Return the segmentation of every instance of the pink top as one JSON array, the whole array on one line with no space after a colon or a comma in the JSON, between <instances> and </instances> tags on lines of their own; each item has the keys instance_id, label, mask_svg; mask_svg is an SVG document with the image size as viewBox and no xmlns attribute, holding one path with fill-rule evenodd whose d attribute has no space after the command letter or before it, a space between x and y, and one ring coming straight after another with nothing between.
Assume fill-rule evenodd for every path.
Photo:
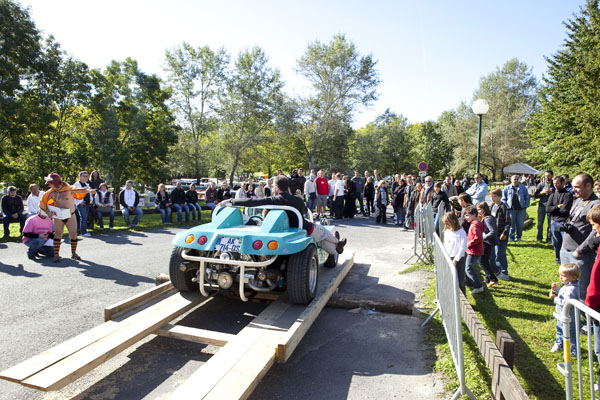
<instances>
[{"instance_id":1,"label":"pink top","mask_svg":"<svg viewBox=\"0 0 600 400\"><path fill-rule=\"evenodd\" d=\"M32 233L40 235L47 234L52 232L52 223L51 218L47 217L43 219L37 215L35 215L28 218L24 224L23 233ZM29 238L23 236L22 240L25 244Z\"/></svg>"}]
</instances>

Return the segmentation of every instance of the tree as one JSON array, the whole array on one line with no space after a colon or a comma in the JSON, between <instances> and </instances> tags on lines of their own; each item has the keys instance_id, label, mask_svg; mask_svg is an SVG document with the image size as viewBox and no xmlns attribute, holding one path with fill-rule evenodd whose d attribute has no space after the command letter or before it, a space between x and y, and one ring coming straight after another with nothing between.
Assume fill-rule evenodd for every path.
<instances>
[{"instance_id":1,"label":"tree","mask_svg":"<svg viewBox=\"0 0 600 400\"><path fill-rule=\"evenodd\" d=\"M411 125L408 129L413 145L413 149L417 162L424 161L428 164L428 168L427 173L435 177L441 177L448 172L451 158L449 155L452 151L450 146L446 141L442 134L438 123L431 121L428 121Z\"/></svg>"},{"instance_id":2,"label":"tree","mask_svg":"<svg viewBox=\"0 0 600 400\"><path fill-rule=\"evenodd\" d=\"M214 130L217 122L213 115L215 101L221 93L222 88L226 78L226 69L229 63L229 57L223 48L213 51L207 45L196 49L184 41L179 47L165 52L167 79L173 94L171 100L175 107L183 128L180 133L179 159L181 159L181 152L187 153L185 164L189 164L189 159L193 160L193 174L197 179L202 176L201 164L204 159L202 148L210 131Z\"/></svg>"},{"instance_id":3,"label":"tree","mask_svg":"<svg viewBox=\"0 0 600 400\"><path fill-rule=\"evenodd\" d=\"M347 41L344 35L337 34L328 45L317 41L310 44L298 63L297 71L309 81L313 90L312 94L301 102L301 109L298 117L304 128L294 132L301 142L309 164L309 168L313 168L318 162L317 156L321 150L331 149L331 142L340 141L334 137L345 135L352 120L352 115L358 106L366 106L377 99L377 88L380 82L375 67L376 63L371 55L361 56L353 43Z\"/></svg>"},{"instance_id":4,"label":"tree","mask_svg":"<svg viewBox=\"0 0 600 400\"><path fill-rule=\"evenodd\" d=\"M548 75L544 76L542 86L538 93L539 107L529 121L528 127L530 146L528 152L534 165L539 168L551 167L560 171L574 174L584 171L596 176L600 174L600 144L597 139L600 127L600 13L598 0L588 0L586 4L574 18L566 22L567 36L561 49L548 60Z\"/></svg>"},{"instance_id":5,"label":"tree","mask_svg":"<svg viewBox=\"0 0 600 400\"><path fill-rule=\"evenodd\" d=\"M282 98L281 92L282 84L279 71L271 69L268 65L268 58L259 47L254 48L241 52L235 62L235 66L231 76L227 81L227 90L220 100L219 114L221 118L220 141L223 157L227 157L230 165L230 182L232 182L239 166L246 160L254 156L253 147L264 140L266 134L273 123L276 109Z\"/></svg>"},{"instance_id":6,"label":"tree","mask_svg":"<svg viewBox=\"0 0 600 400\"><path fill-rule=\"evenodd\" d=\"M92 159L96 159L102 171L106 171L107 179L117 188L127 179L135 179L144 184L153 185L167 178L166 159L169 147L177 141L177 127L167 104L169 97L168 91L161 88L160 79L154 75L147 75L139 70L136 61L128 58L123 62L112 61L103 73L97 70L92 71L95 93L91 105L93 111L91 129L88 133Z\"/></svg>"}]
</instances>

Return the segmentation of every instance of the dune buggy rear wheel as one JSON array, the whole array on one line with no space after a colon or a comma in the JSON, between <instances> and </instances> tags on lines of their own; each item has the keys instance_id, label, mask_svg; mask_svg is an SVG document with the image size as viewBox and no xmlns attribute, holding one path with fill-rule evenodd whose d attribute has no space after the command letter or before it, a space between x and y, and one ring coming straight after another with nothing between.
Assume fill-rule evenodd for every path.
<instances>
[{"instance_id":1,"label":"dune buggy rear wheel","mask_svg":"<svg viewBox=\"0 0 600 400\"><path fill-rule=\"evenodd\" d=\"M310 244L304 251L290 256L288 260L287 269L287 290L290 301L296 304L306 305L310 303L316 295L318 280L318 269L319 263L316 248Z\"/></svg>"},{"instance_id":2,"label":"dune buggy rear wheel","mask_svg":"<svg viewBox=\"0 0 600 400\"><path fill-rule=\"evenodd\" d=\"M195 263L182 259L182 253L184 248L175 246L172 251L169 266L169 273L170 279L174 287L180 291L199 291L199 286L197 282L193 282L192 279L196 276L197 268L189 269L190 265Z\"/></svg>"}]
</instances>

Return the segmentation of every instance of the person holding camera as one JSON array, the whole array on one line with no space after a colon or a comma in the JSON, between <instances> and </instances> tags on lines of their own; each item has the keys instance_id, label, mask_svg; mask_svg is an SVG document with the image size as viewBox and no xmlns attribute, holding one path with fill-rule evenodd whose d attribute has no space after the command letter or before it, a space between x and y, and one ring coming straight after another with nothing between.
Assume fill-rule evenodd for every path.
<instances>
[{"instance_id":1,"label":"person holding camera","mask_svg":"<svg viewBox=\"0 0 600 400\"><path fill-rule=\"evenodd\" d=\"M562 246L560 252L560 260L562 265L571 262L576 263L581 268L580 287L580 296L585 299L588 284L590 280L591 270L594 263L595 255L588 242L593 239L591 234L592 226L587 219L587 214L595 205L600 204L600 200L593 192L593 178L588 174L583 173L576 176L573 180L574 196L575 200L570 211L568 220L561 226L564 233Z\"/></svg>"},{"instance_id":2,"label":"person holding camera","mask_svg":"<svg viewBox=\"0 0 600 400\"><path fill-rule=\"evenodd\" d=\"M552 242L555 253L556 264L560 264L560 252L562 245L564 233L562 229L569 216L573 201L573 196L565 187L564 177L558 176L553 179L555 191L550 195L546 204L546 211L551 219L550 227Z\"/></svg>"}]
</instances>

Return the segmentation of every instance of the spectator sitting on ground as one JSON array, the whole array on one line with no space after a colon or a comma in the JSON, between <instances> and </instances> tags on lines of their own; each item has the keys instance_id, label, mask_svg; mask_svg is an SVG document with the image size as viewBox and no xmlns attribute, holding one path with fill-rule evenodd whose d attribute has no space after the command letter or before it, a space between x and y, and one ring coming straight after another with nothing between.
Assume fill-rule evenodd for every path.
<instances>
[{"instance_id":1,"label":"spectator sitting on ground","mask_svg":"<svg viewBox=\"0 0 600 400\"><path fill-rule=\"evenodd\" d=\"M562 316L564 306L569 299L579 299L578 279L581 273L579 266L574 263L569 263L559 266L559 272L561 285L560 290L557 282L552 283L549 297L554 303L556 307L554 312L558 315ZM563 330L563 322L557 319L556 332L556 339L550 351L553 353L562 352L564 335ZM576 338L574 314L573 309L571 309L571 322L570 327L571 349L571 355L576 356L577 352L577 342Z\"/></svg>"},{"instance_id":2,"label":"spectator sitting on ground","mask_svg":"<svg viewBox=\"0 0 600 400\"><path fill-rule=\"evenodd\" d=\"M36 215L39 210L39 202L45 191L40 191L38 184L30 184L29 187L30 194L27 199L27 208L28 212L27 217L31 216Z\"/></svg>"},{"instance_id":3,"label":"spectator sitting on ground","mask_svg":"<svg viewBox=\"0 0 600 400\"><path fill-rule=\"evenodd\" d=\"M17 195L17 190L15 186L10 186L7 188L8 194L2 198L1 205L3 214L4 238L8 238L10 235L9 224L12 222L19 222L20 226L20 230L22 233L26 217L24 210L23 201L21 196Z\"/></svg>"},{"instance_id":4,"label":"spectator sitting on ground","mask_svg":"<svg viewBox=\"0 0 600 400\"><path fill-rule=\"evenodd\" d=\"M99 223L100 229L104 229L103 219L103 215L108 214L109 216L109 228L111 231L114 227L114 212L113 205L114 205L112 193L108 191L106 183L101 182L94 198L94 202L96 211L96 216Z\"/></svg>"},{"instance_id":5,"label":"spectator sitting on ground","mask_svg":"<svg viewBox=\"0 0 600 400\"><path fill-rule=\"evenodd\" d=\"M177 223L182 225L182 211L185 211L185 220L187 224L189 221L189 208L186 202L185 192L182 188L181 182L177 182L175 188L171 192L171 201L173 207L177 213Z\"/></svg>"},{"instance_id":6,"label":"spectator sitting on ground","mask_svg":"<svg viewBox=\"0 0 600 400\"><path fill-rule=\"evenodd\" d=\"M216 189L216 184L215 182L211 182L209 186L205 192L205 196L206 204L211 210L215 208L217 203L219 202L219 195L217 190ZM225 188L226 187L226 183L224 183Z\"/></svg>"},{"instance_id":7,"label":"spectator sitting on ground","mask_svg":"<svg viewBox=\"0 0 600 400\"><path fill-rule=\"evenodd\" d=\"M139 222L143 214L142 208L138 207L139 201L139 195L137 191L133 187L133 182L127 179L125 188L120 192L119 197L119 203L121 206L121 210L126 224L128 228L137 228ZM130 214L134 213L135 217L132 224L130 221Z\"/></svg>"},{"instance_id":8,"label":"spectator sitting on ground","mask_svg":"<svg viewBox=\"0 0 600 400\"><path fill-rule=\"evenodd\" d=\"M38 213L28 218L25 223L23 230L23 235L22 242L28 247L27 254L29 259L34 260L38 257L50 258L54 256L53 244L48 245L46 244L49 239L53 239L54 235L52 229L52 222L43 211L38 210Z\"/></svg>"},{"instance_id":9,"label":"spectator sitting on ground","mask_svg":"<svg viewBox=\"0 0 600 400\"><path fill-rule=\"evenodd\" d=\"M195 220L195 216L197 213L199 223L201 220L201 208L198 203L198 195L196 191L196 187L195 184L191 184L189 190L185 192L185 197L187 205L191 213L192 220Z\"/></svg>"},{"instance_id":10,"label":"spectator sitting on ground","mask_svg":"<svg viewBox=\"0 0 600 400\"><path fill-rule=\"evenodd\" d=\"M171 219L171 215L172 211L171 206L169 194L165 191L165 184L159 184L155 199L155 208L160 212L161 216L162 223L165 224L169 223Z\"/></svg>"},{"instance_id":11,"label":"spectator sitting on ground","mask_svg":"<svg viewBox=\"0 0 600 400\"><path fill-rule=\"evenodd\" d=\"M218 198L219 202L233 198L232 197L232 195L227 183L223 182L221 187L218 191Z\"/></svg>"}]
</instances>

